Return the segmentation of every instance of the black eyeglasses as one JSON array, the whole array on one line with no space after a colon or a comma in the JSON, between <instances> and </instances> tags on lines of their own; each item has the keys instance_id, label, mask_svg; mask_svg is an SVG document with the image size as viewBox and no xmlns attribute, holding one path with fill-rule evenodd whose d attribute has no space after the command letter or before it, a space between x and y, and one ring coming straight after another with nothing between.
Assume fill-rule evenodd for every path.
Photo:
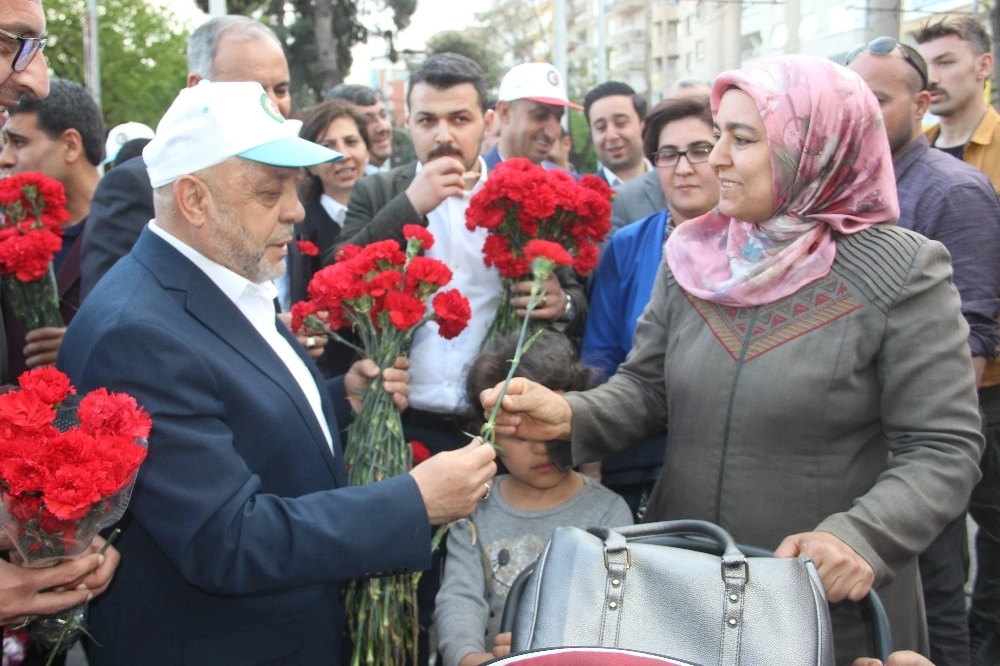
<instances>
[{"instance_id":1,"label":"black eyeglasses","mask_svg":"<svg viewBox=\"0 0 1000 666\"><path fill-rule=\"evenodd\" d=\"M849 51L845 59L845 65L848 65L862 53L866 51L878 56L887 56L898 48L905 61L919 73L922 83L922 90L927 90L929 82L926 63L917 51L910 47L897 41L894 37L884 36L874 39L867 43L860 44Z\"/></svg>"},{"instance_id":2,"label":"black eyeglasses","mask_svg":"<svg viewBox=\"0 0 1000 666\"><path fill-rule=\"evenodd\" d=\"M652 154L653 164L659 168L673 168L677 166L682 156L686 158L691 165L699 164L707 161L714 146L709 143L696 143L688 146L686 150L679 150L671 148L663 148Z\"/></svg>"},{"instance_id":3,"label":"black eyeglasses","mask_svg":"<svg viewBox=\"0 0 1000 666\"><path fill-rule=\"evenodd\" d=\"M28 67L36 53L42 50L47 43L47 39L43 38L25 37L18 36L0 28L0 35L19 41L19 47L11 66L13 71L18 72L22 72Z\"/></svg>"}]
</instances>

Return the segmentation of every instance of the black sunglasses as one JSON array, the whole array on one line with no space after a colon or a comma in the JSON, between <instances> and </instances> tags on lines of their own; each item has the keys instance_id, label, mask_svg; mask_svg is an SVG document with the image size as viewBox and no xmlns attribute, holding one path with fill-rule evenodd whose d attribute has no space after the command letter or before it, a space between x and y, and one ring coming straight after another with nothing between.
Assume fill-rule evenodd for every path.
<instances>
[{"instance_id":1,"label":"black sunglasses","mask_svg":"<svg viewBox=\"0 0 1000 666\"><path fill-rule=\"evenodd\" d=\"M887 56L898 48L905 61L919 73L922 83L921 91L928 88L929 82L926 64L920 54L911 47L899 42L894 37L880 36L867 43L861 43L849 51L845 59L845 65L848 65L862 53L866 51L879 56Z\"/></svg>"},{"instance_id":2,"label":"black sunglasses","mask_svg":"<svg viewBox=\"0 0 1000 666\"><path fill-rule=\"evenodd\" d=\"M11 66L13 71L18 72L22 72L28 67L36 53L42 50L47 43L47 39L43 38L24 37L13 34L5 30L0 29L0 35L19 41L19 47Z\"/></svg>"}]
</instances>

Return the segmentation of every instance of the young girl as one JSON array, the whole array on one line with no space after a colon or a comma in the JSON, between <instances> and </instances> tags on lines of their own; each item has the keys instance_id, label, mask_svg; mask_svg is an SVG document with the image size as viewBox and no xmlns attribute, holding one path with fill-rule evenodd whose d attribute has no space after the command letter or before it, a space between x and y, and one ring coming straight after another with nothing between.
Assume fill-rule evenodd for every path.
<instances>
[{"instance_id":1,"label":"young girl","mask_svg":"<svg viewBox=\"0 0 1000 666\"><path fill-rule=\"evenodd\" d=\"M434 622L438 632L438 647L446 666L472 666L509 653L510 633L497 635L505 602L510 586L519 573L537 559L557 526L618 526L632 524L631 511L622 499L593 480L572 470L562 471L547 456L546 442L497 436L498 455L507 472L494 478L492 491L468 519L454 523L449 532L443 583L437 596ZM587 389L594 384L594 372L579 363L571 343L563 335L546 330L524 354L516 375L531 379L559 392ZM472 363L465 385L469 404L479 405L479 393L505 379L516 345L516 335L502 340Z\"/></svg>"}]
</instances>

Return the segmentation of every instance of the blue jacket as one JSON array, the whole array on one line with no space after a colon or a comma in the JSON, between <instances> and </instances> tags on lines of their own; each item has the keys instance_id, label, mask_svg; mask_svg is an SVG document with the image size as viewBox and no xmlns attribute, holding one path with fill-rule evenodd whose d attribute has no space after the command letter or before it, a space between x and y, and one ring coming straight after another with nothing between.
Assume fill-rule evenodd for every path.
<instances>
[{"instance_id":1,"label":"blue jacket","mask_svg":"<svg viewBox=\"0 0 1000 666\"><path fill-rule=\"evenodd\" d=\"M662 256L662 251L669 214L666 209L619 229L610 239L592 279L592 290L581 350L581 359L587 364L602 369L609 377L624 360L631 349L636 323L649 301ZM603 482L611 486L636 483L650 483L658 478L663 459L664 438L661 434L627 451L605 456L602 467Z\"/></svg>"}]
</instances>

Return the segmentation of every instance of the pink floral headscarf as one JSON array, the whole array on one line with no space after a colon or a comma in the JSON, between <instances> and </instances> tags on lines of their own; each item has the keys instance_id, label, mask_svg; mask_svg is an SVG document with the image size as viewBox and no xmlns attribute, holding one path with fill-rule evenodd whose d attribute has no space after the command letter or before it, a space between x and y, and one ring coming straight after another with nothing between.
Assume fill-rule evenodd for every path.
<instances>
[{"instance_id":1,"label":"pink floral headscarf","mask_svg":"<svg viewBox=\"0 0 1000 666\"><path fill-rule=\"evenodd\" d=\"M750 306L777 301L829 272L837 250L831 232L852 234L878 223L895 223L899 212L891 155L878 103L861 78L849 70L823 58L797 55L765 59L744 69L722 73L714 81L710 105L716 114L723 94L734 86L751 96L764 120L771 157L775 211L769 220L757 224L731 218L715 210L683 224L671 233L666 244L666 259L679 284L689 293L706 300L732 306Z\"/></svg>"}]
</instances>

